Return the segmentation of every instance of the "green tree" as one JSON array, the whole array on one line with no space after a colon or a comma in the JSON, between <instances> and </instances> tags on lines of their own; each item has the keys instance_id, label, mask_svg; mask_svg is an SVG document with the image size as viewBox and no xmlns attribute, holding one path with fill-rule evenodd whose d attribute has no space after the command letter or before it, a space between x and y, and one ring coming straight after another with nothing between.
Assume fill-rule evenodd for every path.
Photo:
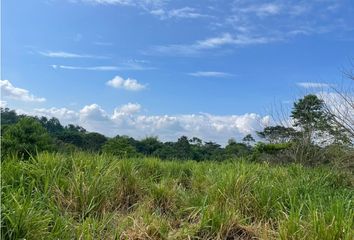
<instances>
[{"instance_id":1,"label":"green tree","mask_svg":"<svg viewBox=\"0 0 354 240\"><path fill-rule=\"evenodd\" d=\"M4 125L14 124L17 123L20 118L24 116L19 115L14 111L16 110L11 110L8 108L1 108L1 123L2 127Z\"/></svg>"},{"instance_id":2,"label":"green tree","mask_svg":"<svg viewBox=\"0 0 354 240\"><path fill-rule=\"evenodd\" d=\"M52 139L49 135L45 128L35 119L31 117L24 117L15 124L9 126L6 130L2 138L2 150L5 155L14 154L25 159L32 155L34 155L38 152L46 150L51 150L53 146L52 145Z\"/></svg>"},{"instance_id":3,"label":"green tree","mask_svg":"<svg viewBox=\"0 0 354 240\"><path fill-rule=\"evenodd\" d=\"M185 136L183 136L179 138L175 144L176 154L175 158L176 157L178 159L192 159L193 153L192 155L192 150L191 145L189 142L188 138Z\"/></svg>"},{"instance_id":4,"label":"green tree","mask_svg":"<svg viewBox=\"0 0 354 240\"><path fill-rule=\"evenodd\" d=\"M71 144L79 148L84 149L85 145L85 137L84 133L78 131L74 131L66 129L56 137L58 138L58 139L65 143Z\"/></svg>"},{"instance_id":5,"label":"green tree","mask_svg":"<svg viewBox=\"0 0 354 240\"><path fill-rule=\"evenodd\" d=\"M125 157L134 157L138 156L138 153L136 148L133 144L132 146L131 140L127 137L123 136L118 136L108 140L103 146L102 148L103 152L112 154L122 158Z\"/></svg>"},{"instance_id":6,"label":"green tree","mask_svg":"<svg viewBox=\"0 0 354 240\"><path fill-rule=\"evenodd\" d=\"M63 127L58 119L53 117L54 118L47 119L46 117L42 117L40 118L39 119L40 123L44 126L51 135L56 136L57 136L64 131L64 127Z\"/></svg>"},{"instance_id":7,"label":"green tree","mask_svg":"<svg viewBox=\"0 0 354 240\"><path fill-rule=\"evenodd\" d=\"M162 147L163 144L159 141L157 137L147 137L143 139L137 144L139 152L145 155L149 156L154 155L155 152Z\"/></svg>"},{"instance_id":8,"label":"green tree","mask_svg":"<svg viewBox=\"0 0 354 240\"><path fill-rule=\"evenodd\" d=\"M156 150L157 151L153 154L156 156L162 159L175 159L177 155L176 151L175 144L174 142L166 142L164 143L163 143L162 147Z\"/></svg>"},{"instance_id":9,"label":"green tree","mask_svg":"<svg viewBox=\"0 0 354 240\"><path fill-rule=\"evenodd\" d=\"M86 133L84 136L84 149L88 151L90 151L97 152L101 150L103 145L106 143L107 139L105 136L99 133L93 132L89 132L91 133Z\"/></svg>"},{"instance_id":10,"label":"green tree","mask_svg":"<svg viewBox=\"0 0 354 240\"><path fill-rule=\"evenodd\" d=\"M332 128L331 123L332 116L325 111L324 100L320 99L315 95L309 94L298 100L294 105L291 115L294 121L294 126L300 128L303 136L303 141L308 144L312 144L314 137L320 137L327 133L328 134L332 132Z\"/></svg>"},{"instance_id":11,"label":"green tree","mask_svg":"<svg viewBox=\"0 0 354 240\"><path fill-rule=\"evenodd\" d=\"M242 140L249 148L251 145L251 143L255 142L255 140L251 134L247 134Z\"/></svg>"},{"instance_id":12,"label":"green tree","mask_svg":"<svg viewBox=\"0 0 354 240\"><path fill-rule=\"evenodd\" d=\"M228 142L228 143L225 148L225 153L227 156L227 158L235 158L243 156L246 156L250 151L249 147L246 144L242 143L237 143L234 139L230 139Z\"/></svg>"},{"instance_id":13,"label":"green tree","mask_svg":"<svg viewBox=\"0 0 354 240\"><path fill-rule=\"evenodd\" d=\"M278 126L270 126L265 128L260 132L256 132L259 137L264 139L270 143L285 143L290 141L296 137L297 133L295 129L294 128L277 125Z\"/></svg>"},{"instance_id":14,"label":"green tree","mask_svg":"<svg viewBox=\"0 0 354 240\"><path fill-rule=\"evenodd\" d=\"M207 141L209 142L205 142L202 149L203 153L203 159L206 160L211 160L220 161L225 159L223 148L221 148L221 145L211 141Z\"/></svg>"}]
</instances>

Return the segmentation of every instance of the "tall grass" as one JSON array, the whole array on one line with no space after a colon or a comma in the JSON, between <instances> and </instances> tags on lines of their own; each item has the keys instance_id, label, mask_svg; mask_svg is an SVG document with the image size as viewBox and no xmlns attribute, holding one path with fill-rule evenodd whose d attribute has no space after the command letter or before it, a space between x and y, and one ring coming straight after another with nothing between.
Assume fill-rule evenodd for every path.
<instances>
[{"instance_id":1,"label":"tall grass","mask_svg":"<svg viewBox=\"0 0 354 240\"><path fill-rule=\"evenodd\" d=\"M350 181L334 170L322 168L305 168L299 165L277 166L241 161L225 162L161 161L153 158L139 159L118 159L108 155L95 155L84 153L69 155L43 153L27 161L20 161L16 159L5 159L2 164L2 206L1 225L2 239L239 239L351 239L354 235L354 191Z\"/></svg>"}]
</instances>

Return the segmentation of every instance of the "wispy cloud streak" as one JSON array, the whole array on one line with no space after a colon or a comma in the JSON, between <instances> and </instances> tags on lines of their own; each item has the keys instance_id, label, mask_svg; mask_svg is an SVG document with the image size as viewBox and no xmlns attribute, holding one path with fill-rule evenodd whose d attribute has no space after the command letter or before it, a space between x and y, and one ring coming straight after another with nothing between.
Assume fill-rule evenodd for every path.
<instances>
[{"instance_id":1,"label":"wispy cloud streak","mask_svg":"<svg viewBox=\"0 0 354 240\"><path fill-rule=\"evenodd\" d=\"M39 54L46 57L55 58L90 58L105 59L110 57L102 56L93 55L85 54L80 54L68 52L60 51L40 51Z\"/></svg>"},{"instance_id":2,"label":"wispy cloud streak","mask_svg":"<svg viewBox=\"0 0 354 240\"><path fill-rule=\"evenodd\" d=\"M218 48L225 46L242 46L258 44L263 44L279 40L280 39L263 37L242 35L241 34L234 36L229 33L224 33L217 37L208 38L204 40L196 41L195 43L187 45L179 44L164 45L154 46L144 52L145 54L158 55L192 55L199 54L206 50Z\"/></svg>"},{"instance_id":3,"label":"wispy cloud streak","mask_svg":"<svg viewBox=\"0 0 354 240\"><path fill-rule=\"evenodd\" d=\"M224 72L210 71L196 71L198 72L188 73L188 75L189 75L197 77L225 77L232 76L232 74Z\"/></svg>"}]
</instances>

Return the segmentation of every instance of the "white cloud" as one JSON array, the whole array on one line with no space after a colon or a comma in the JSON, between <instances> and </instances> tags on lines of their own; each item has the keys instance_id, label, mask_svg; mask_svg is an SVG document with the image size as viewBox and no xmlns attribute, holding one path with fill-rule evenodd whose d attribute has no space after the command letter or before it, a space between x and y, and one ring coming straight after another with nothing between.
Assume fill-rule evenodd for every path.
<instances>
[{"instance_id":1,"label":"white cloud","mask_svg":"<svg viewBox=\"0 0 354 240\"><path fill-rule=\"evenodd\" d=\"M231 74L225 72L209 71L196 71L198 72L189 73L189 75L197 77L224 77L231 76Z\"/></svg>"},{"instance_id":2,"label":"white cloud","mask_svg":"<svg viewBox=\"0 0 354 240\"><path fill-rule=\"evenodd\" d=\"M241 115L225 115L223 116L204 113L194 114L166 115L148 115L139 113L141 106L136 103L129 103L115 109L111 114L108 113L97 104L93 104L85 106L79 111L75 111L64 108L37 109L31 114L38 115L53 116L58 118L65 123L71 123L80 125L90 131L95 131L100 132L108 136L123 135L128 135L137 138L142 138L146 136L153 135L159 136L162 141L174 141L179 137L183 135L190 137L196 136L206 141L215 141L222 144L226 144L228 139L233 138L241 139L245 135L250 133L253 134L258 130L262 130L264 126L271 124L270 116L263 116L253 113L248 113Z\"/></svg>"},{"instance_id":3,"label":"white cloud","mask_svg":"<svg viewBox=\"0 0 354 240\"><path fill-rule=\"evenodd\" d=\"M332 86L332 85L327 83L311 82L298 82L297 85L303 88L327 88Z\"/></svg>"},{"instance_id":4,"label":"white cloud","mask_svg":"<svg viewBox=\"0 0 354 240\"><path fill-rule=\"evenodd\" d=\"M135 7L141 10L149 13L152 9L158 9L164 6L167 0L70 0L68 1L74 2L89 3L87 4L97 5L110 6L108 5L114 6Z\"/></svg>"},{"instance_id":5,"label":"white cloud","mask_svg":"<svg viewBox=\"0 0 354 240\"><path fill-rule=\"evenodd\" d=\"M162 20L174 18L189 18L191 19L207 17L212 17L210 16L199 12L194 8L188 6L180 8L165 9L165 7L167 0L80 0L82 2L105 5L111 5L130 6L137 7L151 14L152 15L157 16Z\"/></svg>"},{"instance_id":6,"label":"white cloud","mask_svg":"<svg viewBox=\"0 0 354 240\"><path fill-rule=\"evenodd\" d=\"M47 57L56 58L108 58L103 56L99 56L84 54L80 54L67 52L61 51L46 51L44 52L42 51L38 53L40 54Z\"/></svg>"},{"instance_id":7,"label":"white cloud","mask_svg":"<svg viewBox=\"0 0 354 240\"><path fill-rule=\"evenodd\" d=\"M116 71L133 70L137 71L148 70L153 70L157 68L146 66L146 62L134 60L129 60L124 62L123 62L118 66L109 66L111 65L105 66L82 66L62 65L56 65L58 64L49 65L54 69L75 70L99 71Z\"/></svg>"},{"instance_id":8,"label":"white cloud","mask_svg":"<svg viewBox=\"0 0 354 240\"><path fill-rule=\"evenodd\" d=\"M79 114L76 112L72 110L65 108L57 108L53 107L51 108L35 108L33 114L38 116L53 117L57 118L61 120L62 124L67 124L77 122L77 118L79 117Z\"/></svg>"},{"instance_id":9,"label":"white cloud","mask_svg":"<svg viewBox=\"0 0 354 240\"><path fill-rule=\"evenodd\" d=\"M267 3L263 4L260 4L248 6L244 8L234 8L235 11L238 11L246 13L255 13L256 15L261 17L266 16L279 14L281 10L281 5L273 3Z\"/></svg>"},{"instance_id":10,"label":"white cloud","mask_svg":"<svg viewBox=\"0 0 354 240\"><path fill-rule=\"evenodd\" d=\"M194 43L189 45L177 44L166 45L154 46L144 53L148 54L156 54L179 55L189 55L198 54L205 50L223 47L228 45L233 46L243 46L257 44L263 44L278 40L278 39L274 38L260 37L256 36L252 36L240 34L234 36L229 33L225 33L216 37L208 38L203 40L197 41Z\"/></svg>"},{"instance_id":11,"label":"white cloud","mask_svg":"<svg viewBox=\"0 0 354 240\"><path fill-rule=\"evenodd\" d=\"M97 104L90 104L92 105L83 106L85 107L81 109L79 113L80 119L81 122L90 121L105 121L109 119L109 118L105 111Z\"/></svg>"},{"instance_id":12,"label":"white cloud","mask_svg":"<svg viewBox=\"0 0 354 240\"><path fill-rule=\"evenodd\" d=\"M242 0L238 0L231 3L231 11L223 17L216 19L212 24L214 28L231 32L230 27L234 29L235 35L240 34L247 36L256 36L284 41L303 35L310 35L327 33L332 32L336 32L339 34L351 31L351 19L347 18L350 16L348 8L345 8L346 4L345 1L330 1L325 0L313 1L307 1L285 0L280 1ZM342 17L339 19L337 18L338 13Z\"/></svg>"},{"instance_id":13,"label":"white cloud","mask_svg":"<svg viewBox=\"0 0 354 240\"><path fill-rule=\"evenodd\" d=\"M225 33L218 37L212 38L197 42L197 46L200 48L204 48L208 49L209 48L213 48L221 46L230 44L233 45L240 45L261 44L266 43L274 40L272 39L271 39L263 37L252 37L244 35L241 35L233 36L229 33Z\"/></svg>"},{"instance_id":14,"label":"white cloud","mask_svg":"<svg viewBox=\"0 0 354 240\"><path fill-rule=\"evenodd\" d=\"M200 13L196 11L196 9L189 7L185 7L181 8L168 10L165 10L161 8L159 9L155 9L150 11L151 14L157 16L161 18L159 19L178 18L193 18L191 19L206 17L210 17L209 15L203 14Z\"/></svg>"},{"instance_id":15,"label":"white cloud","mask_svg":"<svg viewBox=\"0 0 354 240\"><path fill-rule=\"evenodd\" d=\"M111 5L116 5L135 6L145 7L152 6L157 6L161 5L164 1L165 0L81 0L81 2L92 3L96 4ZM80 0L76 0L78 1Z\"/></svg>"},{"instance_id":16,"label":"white cloud","mask_svg":"<svg viewBox=\"0 0 354 240\"><path fill-rule=\"evenodd\" d=\"M218 37L209 38L201 41L199 41L196 43L196 47L200 48L204 48L208 49L209 48L213 48L228 44L232 44L235 43L235 40L230 33L225 33Z\"/></svg>"},{"instance_id":17,"label":"white cloud","mask_svg":"<svg viewBox=\"0 0 354 240\"><path fill-rule=\"evenodd\" d=\"M82 70L99 71L115 71L120 70L122 69L116 66L101 66L83 67L77 66L59 65L54 65L56 64L50 66L54 69L58 69L75 70Z\"/></svg>"},{"instance_id":18,"label":"white cloud","mask_svg":"<svg viewBox=\"0 0 354 240\"><path fill-rule=\"evenodd\" d=\"M26 102L43 102L47 99L43 98L37 97L31 94L30 93L28 90L20 88L18 88L12 85L10 81L6 80L0 80L0 84L2 96L6 98L9 98Z\"/></svg>"},{"instance_id":19,"label":"white cloud","mask_svg":"<svg viewBox=\"0 0 354 240\"><path fill-rule=\"evenodd\" d=\"M127 104L126 104L120 107L121 108L116 108L114 111L114 115L121 114L134 114L140 111L141 107L141 105L136 103L129 103Z\"/></svg>"},{"instance_id":20,"label":"white cloud","mask_svg":"<svg viewBox=\"0 0 354 240\"><path fill-rule=\"evenodd\" d=\"M129 78L125 79L119 76L115 76L113 79L106 82L107 85L118 89L121 88L127 90L134 91L138 91L144 89L146 86L142 84L141 84L135 79L131 79Z\"/></svg>"},{"instance_id":21,"label":"white cloud","mask_svg":"<svg viewBox=\"0 0 354 240\"><path fill-rule=\"evenodd\" d=\"M165 10L160 8L161 9L155 9L150 11L151 14L157 16L162 17L160 18L165 18L166 16L166 12Z\"/></svg>"}]
</instances>

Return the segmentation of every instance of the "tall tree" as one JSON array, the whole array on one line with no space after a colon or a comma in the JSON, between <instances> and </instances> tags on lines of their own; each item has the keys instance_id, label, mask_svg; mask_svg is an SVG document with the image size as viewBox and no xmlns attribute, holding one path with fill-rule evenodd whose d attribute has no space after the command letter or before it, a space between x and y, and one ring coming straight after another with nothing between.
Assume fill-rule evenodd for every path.
<instances>
[{"instance_id":1,"label":"tall tree","mask_svg":"<svg viewBox=\"0 0 354 240\"><path fill-rule=\"evenodd\" d=\"M330 132L331 128L330 121L331 123L331 115L326 113L325 108L324 101L313 94L310 94L305 96L301 99L294 103L293 109L291 113L291 117L293 118L295 127L299 127L302 131L303 135L303 139L306 143L310 144L315 136L322 136L326 133Z\"/></svg>"}]
</instances>

